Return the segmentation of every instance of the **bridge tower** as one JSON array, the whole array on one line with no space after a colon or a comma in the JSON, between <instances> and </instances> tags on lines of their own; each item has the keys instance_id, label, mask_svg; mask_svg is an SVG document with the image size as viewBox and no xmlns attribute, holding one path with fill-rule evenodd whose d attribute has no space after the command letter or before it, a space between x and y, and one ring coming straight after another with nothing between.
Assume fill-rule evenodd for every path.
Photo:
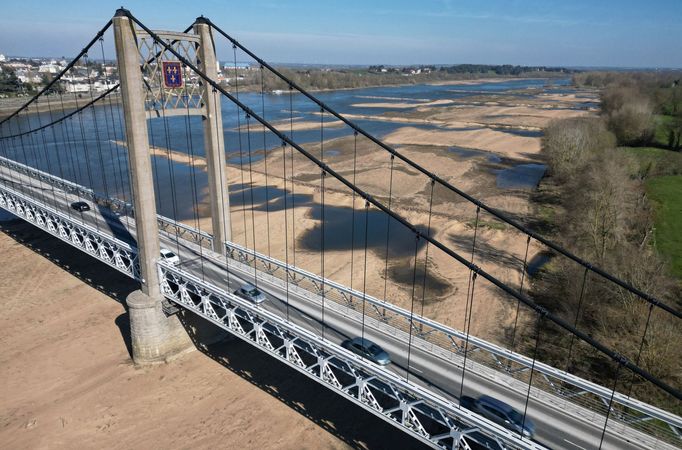
<instances>
[{"instance_id":1,"label":"bridge tower","mask_svg":"<svg viewBox=\"0 0 682 450\"><path fill-rule=\"evenodd\" d=\"M207 164L209 192L212 222L213 242L213 250L221 255L225 253L225 242L231 240L231 231L228 186L225 174L226 165L222 116L220 100L221 96L214 88L203 83L202 97L204 110L202 116L204 135L204 146ZM193 29L195 35L199 37L198 57L199 67L209 79L217 81L217 61L213 36L207 20L203 16L196 19Z\"/></svg>"},{"instance_id":2,"label":"bridge tower","mask_svg":"<svg viewBox=\"0 0 682 450\"><path fill-rule=\"evenodd\" d=\"M146 364L165 361L191 348L191 341L176 316L166 317L162 308L162 297L157 266L160 248L155 197L142 78L140 67L140 57L132 21L125 15L125 11L119 10L113 19L114 35L121 89L121 96L130 166L129 171L133 193L139 268L140 266L141 289L130 294L127 299L129 310L133 359L138 364Z\"/></svg>"}]
</instances>

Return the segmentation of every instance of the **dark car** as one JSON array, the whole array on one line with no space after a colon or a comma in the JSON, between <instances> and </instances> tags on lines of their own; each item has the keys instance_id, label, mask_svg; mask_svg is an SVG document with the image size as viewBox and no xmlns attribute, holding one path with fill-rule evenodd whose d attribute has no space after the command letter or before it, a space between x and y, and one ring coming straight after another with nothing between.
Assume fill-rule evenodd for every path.
<instances>
[{"instance_id":1,"label":"dark car","mask_svg":"<svg viewBox=\"0 0 682 450\"><path fill-rule=\"evenodd\" d=\"M79 201L71 203L71 208L75 210L80 212L89 211L90 207L86 202L82 201Z\"/></svg>"},{"instance_id":2,"label":"dark car","mask_svg":"<svg viewBox=\"0 0 682 450\"><path fill-rule=\"evenodd\" d=\"M476 399L471 397L463 396L460 401L461 406L475 412L496 423L504 427L522 434L528 438L533 438L535 433L535 425L533 421L526 416L524 423L523 414L518 411L511 406L501 401L487 395L483 395Z\"/></svg>"},{"instance_id":3,"label":"dark car","mask_svg":"<svg viewBox=\"0 0 682 450\"><path fill-rule=\"evenodd\" d=\"M376 344L370 340L357 337L355 338L346 340L341 345L352 352L377 364L384 366L390 364L391 360L389 354Z\"/></svg>"}]
</instances>

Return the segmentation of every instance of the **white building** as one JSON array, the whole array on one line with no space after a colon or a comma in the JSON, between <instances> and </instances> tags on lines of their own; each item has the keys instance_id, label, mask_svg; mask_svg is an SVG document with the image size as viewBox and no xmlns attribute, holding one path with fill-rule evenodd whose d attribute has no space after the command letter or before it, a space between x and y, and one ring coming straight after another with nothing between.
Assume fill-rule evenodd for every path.
<instances>
[{"instance_id":1,"label":"white building","mask_svg":"<svg viewBox=\"0 0 682 450\"><path fill-rule=\"evenodd\" d=\"M67 83L65 86L66 91L70 93L80 93L89 92L90 90L90 85L86 83Z\"/></svg>"},{"instance_id":2,"label":"white building","mask_svg":"<svg viewBox=\"0 0 682 450\"><path fill-rule=\"evenodd\" d=\"M41 73L48 73L55 74L59 72L60 70L60 66L59 66L55 63L50 63L46 64L41 64L39 67L38 71Z\"/></svg>"},{"instance_id":3,"label":"white building","mask_svg":"<svg viewBox=\"0 0 682 450\"><path fill-rule=\"evenodd\" d=\"M4 54L0 54L0 62L5 62L6 60L6 58Z\"/></svg>"}]
</instances>

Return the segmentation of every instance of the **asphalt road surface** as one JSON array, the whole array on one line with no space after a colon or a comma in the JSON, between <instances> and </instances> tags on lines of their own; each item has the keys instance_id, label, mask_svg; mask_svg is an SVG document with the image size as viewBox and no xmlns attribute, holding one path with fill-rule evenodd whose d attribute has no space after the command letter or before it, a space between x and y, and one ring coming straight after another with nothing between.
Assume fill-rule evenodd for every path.
<instances>
[{"instance_id":1,"label":"asphalt road surface","mask_svg":"<svg viewBox=\"0 0 682 450\"><path fill-rule=\"evenodd\" d=\"M181 261L179 267L216 286L234 291L245 282L256 284L268 297L260 307L284 317L288 316L290 321L337 344L348 338L362 335L362 320L325 307L323 324L321 304L308 297L289 292L279 284L271 283L264 279L254 279L253 269L244 272L237 264L227 265L224 258L183 239L161 233L161 246L176 251ZM467 369L463 379L460 366L413 345L410 355L408 371L408 346L406 341L371 326L365 326L364 336L378 344L390 354L392 362L387 369L453 400L463 395L474 397L488 395L504 401L523 413L526 408L526 395ZM73 220L86 223L102 232L135 246L134 219L119 216L105 208L100 208L85 199L92 209L86 212L77 212L69 207L72 202L83 200L77 196L60 191L47 184L0 167L0 182L67 215ZM570 412L555 408L531 398L527 405L527 414L536 424L535 441L550 448L571 450L599 448L604 424L603 419L590 422L574 417ZM607 433L601 445L603 449L639 449L641 445L629 443L617 434Z\"/></svg>"}]
</instances>

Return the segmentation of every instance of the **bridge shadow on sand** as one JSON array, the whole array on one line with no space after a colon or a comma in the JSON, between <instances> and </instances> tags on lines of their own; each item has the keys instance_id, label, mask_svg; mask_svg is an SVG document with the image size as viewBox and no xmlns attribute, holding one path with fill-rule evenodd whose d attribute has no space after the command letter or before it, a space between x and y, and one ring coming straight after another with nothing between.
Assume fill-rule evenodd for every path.
<instances>
[{"instance_id":1,"label":"bridge shadow on sand","mask_svg":"<svg viewBox=\"0 0 682 450\"><path fill-rule=\"evenodd\" d=\"M334 393L300 373L235 337L229 337L219 342L211 344L203 336L215 336L219 329L210 323L184 310L178 315L198 350L224 367L288 406L295 412L302 415L341 440L352 448L363 449L424 449L428 447L397 430L391 425ZM132 360L129 318L125 301L128 294L139 288L139 283L129 278L110 267L84 254L79 250L28 223L18 220L0 221L0 231L22 245L45 258L120 304L126 310L114 319Z\"/></svg>"},{"instance_id":2,"label":"bridge shadow on sand","mask_svg":"<svg viewBox=\"0 0 682 450\"><path fill-rule=\"evenodd\" d=\"M129 355L132 360L132 348L128 313L125 300L128 295L139 288L139 283L105 264L85 254L81 251L38 228L20 219L6 221L0 221L0 231L28 249L45 258L81 281L121 304L125 311L115 319L115 324L119 329Z\"/></svg>"},{"instance_id":3,"label":"bridge shadow on sand","mask_svg":"<svg viewBox=\"0 0 682 450\"><path fill-rule=\"evenodd\" d=\"M429 447L397 430L393 426L334 393L295 370L271 357L238 338L227 333L225 338L212 344L210 339L205 339L195 333L193 328L194 320L187 320L187 316L179 315L181 320L198 350L253 385L266 392L341 440L352 448L361 449L425 449ZM202 326L215 328L207 334L214 336L222 330L208 322L201 320ZM205 335L207 331L205 327L200 334Z\"/></svg>"}]
</instances>

